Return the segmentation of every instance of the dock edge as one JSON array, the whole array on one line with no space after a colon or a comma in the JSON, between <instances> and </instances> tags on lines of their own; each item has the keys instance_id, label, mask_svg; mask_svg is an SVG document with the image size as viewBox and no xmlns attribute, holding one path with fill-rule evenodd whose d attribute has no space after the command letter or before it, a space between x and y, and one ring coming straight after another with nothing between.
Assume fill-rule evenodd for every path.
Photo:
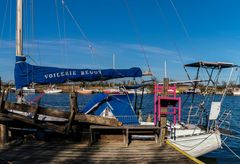
<instances>
[{"instance_id":1,"label":"dock edge","mask_svg":"<svg viewBox=\"0 0 240 164\"><path fill-rule=\"evenodd\" d=\"M190 159L191 160L198 164L203 164L205 163L196 158L192 156L184 151L180 149L176 146L171 143L171 142L167 140L166 143L167 144L172 147L179 152Z\"/></svg>"}]
</instances>

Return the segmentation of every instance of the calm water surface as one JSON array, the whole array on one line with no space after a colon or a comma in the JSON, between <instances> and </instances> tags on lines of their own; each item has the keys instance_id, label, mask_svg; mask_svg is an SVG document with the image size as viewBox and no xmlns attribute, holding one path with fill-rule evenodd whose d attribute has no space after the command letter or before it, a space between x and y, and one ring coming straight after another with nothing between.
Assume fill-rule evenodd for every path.
<instances>
[{"instance_id":1,"label":"calm water surface","mask_svg":"<svg viewBox=\"0 0 240 164\"><path fill-rule=\"evenodd\" d=\"M228 109L232 110L231 125L231 130L234 130L236 132L240 132L240 96L226 96L223 103L221 112L225 109ZM240 160L235 156L224 146L222 148L215 151L205 155L203 157L199 158L207 163L225 163L240 163ZM60 108L64 110L69 110L69 94L65 93L61 93L63 94L44 95L41 100L41 105L43 106ZM149 94L144 96L142 107L142 111L143 115L153 114L153 95ZM223 135L222 139L225 139L225 143L237 154L240 155L240 140L231 138L225 138ZM92 97L94 95L78 95L78 100L79 110L81 110ZM182 121L185 122L187 117L186 118L188 111L188 106L190 105L191 99L188 99L187 98L187 95L181 95L182 99L182 103L187 99L185 106L186 106L182 111ZM31 95L27 95L26 98L29 102L30 101L40 94L33 94ZM11 93L9 97L10 101L15 101L15 95ZM198 104L201 98L200 96L196 96L195 99L195 104ZM235 133L234 135L238 137L240 137L240 133ZM221 96L214 97L220 100ZM139 99L140 101L140 96ZM194 110L193 113L194 115Z\"/></svg>"}]
</instances>

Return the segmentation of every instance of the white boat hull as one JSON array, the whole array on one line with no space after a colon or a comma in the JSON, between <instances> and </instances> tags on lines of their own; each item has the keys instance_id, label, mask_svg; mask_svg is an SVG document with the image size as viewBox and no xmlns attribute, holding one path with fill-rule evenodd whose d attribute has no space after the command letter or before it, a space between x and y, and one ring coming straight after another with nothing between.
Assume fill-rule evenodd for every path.
<instances>
[{"instance_id":1,"label":"white boat hull","mask_svg":"<svg viewBox=\"0 0 240 164\"><path fill-rule=\"evenodd\" d=\"M234 94L232 95L236 96L240 96L240 91L237 91L232 93Z\"/></svg>"},{"instance_id":2,"label":"white boat hull","mask_svg":"<svg viewBox=\"0 0 240 164\"><path fill-rule=\"evenodd\" d=\"M189 136L176 137L176 140L172 139L168 139L172 144L176 146L180 149L184 151L194 157L198 157L202 155L206 154L217 149L221 147L221 140L219 131L214 131L216 132Z\"/></svg>"},{"instance_id":3,"label":"white boat hull","mask_svg":"<svg viewBox=\"0 0 240 164\"><path fill-rule=\"evenodd\" d=\"M23 93L35 93L35 89L34 88L30 88L24 87L22 89Z\"/></svg>"},{"instance_id":4,"label":"white boat hull","mask_svg":"<svg viewBox=\"0 0 240 164\"><path fill-rule=\"evenodd\" d=\"M63 91L60 89L56 89L52 90L44 90L44 93L48 94L52 94L61 93Z\"/></svg>"}]
</instances>

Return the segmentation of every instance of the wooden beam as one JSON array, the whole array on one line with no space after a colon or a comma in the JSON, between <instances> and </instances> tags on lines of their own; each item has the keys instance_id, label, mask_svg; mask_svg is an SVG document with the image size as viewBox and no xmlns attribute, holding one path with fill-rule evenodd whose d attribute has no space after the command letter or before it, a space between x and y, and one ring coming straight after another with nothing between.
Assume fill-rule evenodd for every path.
<instances>
[{"instance_id":1,"label":"wooden beam","mask_svg":"<svg viewBox=\"0 0 240 164\"><path fill-rule=\"evenodd\" d=\"M29 124L42 128L46 128L55 132L56 132L60 133L65 134L65 126L57 125L52 123L46 122L36 122L33 120L27 117L16 114L6 114L0 113L0 116L4 116L4 117L12 119L12 120L16 120Z\"/></svg>"},{"instance_id":2,"label":"wooden beam","mask_svg":"<svg viewBox=\"0 0 240 164\"><path fill-rule=\"evenodd\" d=\"M9 102L6 101L4 105L4 109L8 109L9 110L13 109L18 111L34 113L38 107L38 114L41 114L55 117L64 118L69 118L70 114L71 113L63 111L63 109L49 108L24 104L20 104ZM89 115L78 113L75 116L74 121L83 122L93 124L103 125L112 126L120 126L123 124L115 119L102 117L100 116Z\"/></svg>"},{"instance_id":3,"label":"wooden beam","mask_svg":"<svg viewBox=\"0 0 240 164\"><path fill-rule=\"evenodd\" d=\"M0 145L2 145L2 146L7 143L8 133L7 126L3 124L0 124Z\"/></svg>"}]
</instances>

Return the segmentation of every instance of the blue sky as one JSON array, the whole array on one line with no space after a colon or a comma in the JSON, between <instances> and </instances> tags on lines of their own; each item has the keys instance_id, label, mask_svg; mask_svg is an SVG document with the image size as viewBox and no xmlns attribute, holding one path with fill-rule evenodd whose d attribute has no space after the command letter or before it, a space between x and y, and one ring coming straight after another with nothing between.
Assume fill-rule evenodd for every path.
<instances>
[{"instance_id":1,"label":"blue sky","mask_svg":"<svg viewBox=\"0 0 240 164\"><path fill-rule=\"evenodd\" d=\"M116 58L116 68L129 68L135 66L140 67L144 70L147 70L147 61L158 80L164 77L164 62L166 59L168 76L173 79L178 80L183 80L188 79L183 68L183 64L198 61L216 61L233 62L240 65L240 9L239 11L240 1L234 0L143 0L64 0L65 4L64 10L60 0L24 0L24 55L30 55L28 61L35 64L47 66L53 66L75 68L112 68L112 55L115 54ZM15 58L15 0L0 0L0 75L4 81L14 80L13 73ZM87 38L82 34L67 11L67 7L69 9ZM89 48L89 42L92 48Z\"/></svg>"}]
</instances>

